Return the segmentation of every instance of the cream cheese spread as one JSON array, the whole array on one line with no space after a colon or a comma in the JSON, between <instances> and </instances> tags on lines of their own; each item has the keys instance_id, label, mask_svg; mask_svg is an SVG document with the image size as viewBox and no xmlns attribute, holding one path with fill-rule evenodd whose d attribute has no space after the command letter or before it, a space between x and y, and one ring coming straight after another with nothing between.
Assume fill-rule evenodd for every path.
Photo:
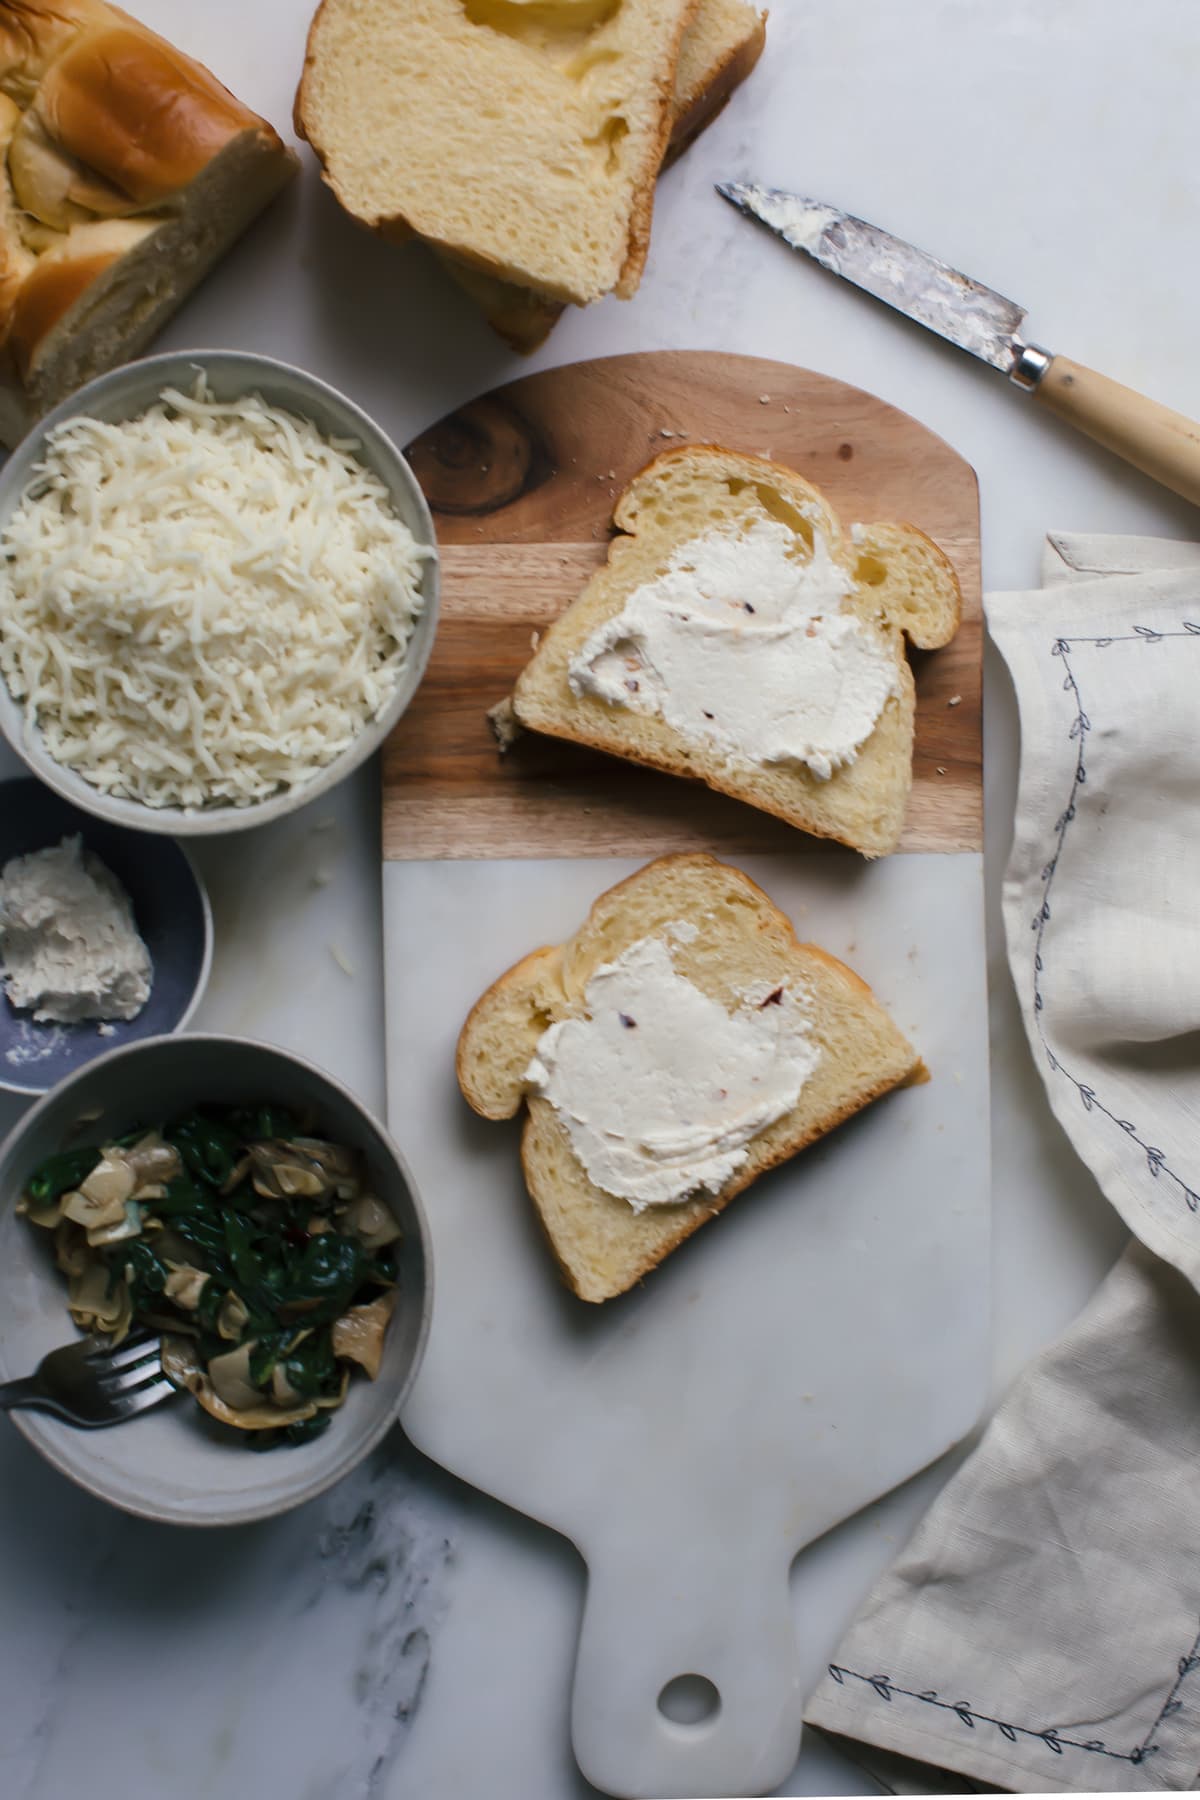
<instances>
[{"instance_id":1,"label":"cream cheese spread","mask_svg":"<svg viewBox=\"0 0 1200 1800\"><path fill-rule=\"evenodd\" d=\"M799 559L795 534L780 521L761 517L742 530L712 530L677 547L662 574L631 592L622 610L595 630L570 662L567 679L575 695L594 695L611 705L658 715L685 738L714 749L727 763L802 764L822 781L855 758L896 686L896 658L885 637L842 606L854 583L833 557L823 533L816 531L811 558Z\"/></svg>"},{"instance_id":2,"label":"cream cheese spread","mask_svg":"<svg viewBox=\"0 0 1200 1800\"><path fill-rule=\"evenodd\" d=\"M35 1021L69 1023L85 1020L130 1020L140 1013L149 998L153 976L151 958L134 922L131 900L122 885L95 855L83 851L81 837L72 836L53 847L10 860L0 872L0 981L13 1007L32 1010Z\"/></svg>"},{"instance_id":3,"label":"cream cheese spread","mask_svg":"<svg viewBox=\"0 0 1200 1800\"><path fill-rule=\"evenodd\" d=\"M553 1106L589 1179L599 1188L628 1202L638 1214L653 1205L676 1203L703 1190L715 1194L747 1159L749 1142L793 1107L822 1054L812 1038L805 996L784 982L745 994L732 1014L676 970L669 937L685 938L686 925L640 940L592 975L583 994L586 1015L560 1021L543 1032L525 1076L526 1083Z\"/></svg>"}]
</instances>

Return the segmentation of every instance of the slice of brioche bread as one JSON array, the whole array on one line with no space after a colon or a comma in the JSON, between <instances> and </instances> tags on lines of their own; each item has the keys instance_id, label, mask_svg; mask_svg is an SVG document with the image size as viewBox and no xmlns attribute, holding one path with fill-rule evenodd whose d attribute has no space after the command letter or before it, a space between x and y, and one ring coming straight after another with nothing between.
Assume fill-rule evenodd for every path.
<instances>
[{"instance_id":1,"label":"slice of brioche bread","mask_svg":"<svg viewBox=\"0 0 1200 1800\"><path fill-rule=\"evenodd\" d=\"M475 1005L460 1035L457 1058L458 1081L472 1109L490 1119L510 1118L528 1104L521 1153L526 1183L564 1279L580 1298L597 1303L623 1293L753 1181L891 1089L928 1078L920 1059L862 980L839 961L812 945L800 944L787 918L746 875L704 853L662 857L598 898L582 928L563 946L536 950L499 979ZM785 983L806 996L819 1060L792 1109L749 1141L749 1157L719 1191L635 1212L630 1204L591 1183L551 1102L530 1091L525 1076L539 1039L551 1024L585 1014L584 991L595 972L647 937L662 936L681 919L696 928L696 937L672 945L677 972L732 1013L748 988Z\"/></svg>"},{"instance_id":2,"label":"slice of brioche bread","mask_svg":"<svg viewBox=\"0 0 1200 1800\"><path fill-rule=\"evenodd\" d=\"M899 841L911 781L915 696L903 638L924 649L948 643L961 619L961 594L952 566L938 547L914 526L896 524L856 526L848 535L821 492L789 469L755 457L701 444L667 451L636 476L617 501L613 519L620 534L610 547L607 563L546 632L512 694L516 721L523 727L607 751L673 774L695 777L813 834L836 839L870 856L889 853ZM856 757L823 780L799 762L755 763L728 758L704 739L685 737L657 714L615 706L595 695L573 693L567 676L571 660L601 624L620 613L633 591L661 574L675 549L715 528L743 529L761 518L782 522L794 533L799 559L810 557L816 531L854 583L844 605L881 637L895 659L895 689Z\"/></svg>"},{"instance_id":3,"label":"slice of brioche bread","mask_svg":"<svg viewBox=\"0 0 1200 1800\"><path fill-rule=\"evenodd\" d=\"M662 167L667 168L719 114L732 94L756 66L764 46L767 16L746 0L699 0L699 7L683 36L675 79L671 134ZM437 252L446 270L483 312L492 328L516 350L527 354L540 346L563 313L564 306L529 289L503 281L442 251Z\"/></svg>"},{"instance_id":4,"label":"slice of brioche bread","mask_svg":"<svg viewBox=\"0 0 1200 1800\"><path fill-rule=\"evenodd\" d=\"M294 120L324 165L324 177L348 212L388 236L418 235L483 271L561 301L585 304L612 290L628 297L638 285L648 246L655 180L668 141L681 39L698 0L323 0L310 29Z\"/></svg>"}]
</instances>

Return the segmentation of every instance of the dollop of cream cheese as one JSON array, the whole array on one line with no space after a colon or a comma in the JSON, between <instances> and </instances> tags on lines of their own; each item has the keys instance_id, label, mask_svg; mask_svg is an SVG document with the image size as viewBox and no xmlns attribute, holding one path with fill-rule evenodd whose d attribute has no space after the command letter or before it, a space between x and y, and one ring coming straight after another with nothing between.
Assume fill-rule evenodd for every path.
<instances>
[{"instance_id":1,"label":"dollop of cream cheese","mask_svg":"<svg viewBox=\"0 0 1200 1800\"><path fill-rule=\"evenodd\" d=\"M0 982L15 1009L33 1009L34 1021L72 1023L87 1020L130 1020L140 1013L149 998L153 977L152 959L135 925L131 901L122 884L94 854L84 852L80 836L64 838L58 845L10 860L0 872Z\"/></svg>"},{"instance_id":2,"label":"dollop of cream cheese","mask_svg":"<svg viewBox=\"0 0 1200 1800\"><path fill-rule=\"evenodd\" d=\"M633 590L620 612L595 630L569 663L568 682L575 695L593 695L611 705L659 715L683 737L715 749L728 763L803 764L822 780L855 759L897 685L895 654L884 636L842 606L854 583L832 556L824 534L816 531L811 557L801 558L796 534L780 521L761 517L742 530L712 530L676 548L661 575Z\"/></svg>"},{"instance_id":3,"label":"dollop of cream cheese","mask_svg":"<svg viewBox=\"0 0 1200 1800\"><path fill-rule=\"evenodd\" d=\"M543 1032L525 1076L526 1083L553 1106L589 1179L599 1188L628 1202L638 1214L650 1206L676 1203L702 1191L716 1193L747 1159L750 1141L793 1107L822 1054L813 1040L805 996L784 981L745 993L732 1013L676 970L669 937L684 941L689 927L683 924L638 941L591 976L584 993L585 1014L558 1022Z\"/></svg>"}]
</instances>

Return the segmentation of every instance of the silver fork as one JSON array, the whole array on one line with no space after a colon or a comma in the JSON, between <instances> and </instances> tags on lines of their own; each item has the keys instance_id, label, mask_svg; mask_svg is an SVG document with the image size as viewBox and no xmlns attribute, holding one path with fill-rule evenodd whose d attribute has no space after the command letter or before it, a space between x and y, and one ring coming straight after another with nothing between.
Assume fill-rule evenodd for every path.
<instances>
[{"instance_id":1,"label":"silver fork","mask_svg":"<svg viewBox=\"0 0 1200 1800\"><path fill-rule=\"evenodd\" d=\"M177 1391L161 1372L159 1335L143 1331L129 1336L115 1349L103 1338L91 1337L55 1350L44 1357L32 1376L0 1385L0 1412L23 1406L45 1410L79 1427L96 1428L117 1424L165 1400Z\"/></svg>"}]
</instances>

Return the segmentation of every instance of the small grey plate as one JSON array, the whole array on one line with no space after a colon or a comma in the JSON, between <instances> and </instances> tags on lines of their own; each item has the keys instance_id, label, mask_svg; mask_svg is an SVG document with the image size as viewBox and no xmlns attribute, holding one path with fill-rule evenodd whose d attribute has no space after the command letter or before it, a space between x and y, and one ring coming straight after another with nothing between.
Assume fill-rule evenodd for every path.
<instances>
[{"instance_id":1,"label":"small grey plate","mask_svg":"<svg viewBox=\"0 0 1200 1800\"><path fill-rule=\"evenodd\" d=\"M242 1523L284 1511L318 1495L357 1465L392 1426L423 1356L432 1304L431 1246L424 1211L405 1161L382 1127L350 1092L314 1065L273 1046L242 1038L188 1034L145 1040L99 1057L35 1104L0 1146L0 1381L28 1375L47 1351L77 1336L66 1306L67 1284L52 1262L49 1237L13 1210L31 1172L46 1157L70 1143L94 1142L142 1123L160 1121L195 1105L264 1102L310 1110L321 1132L364 1153L375 1194L394 1211L404 1233L399 1256L398 1303L386 1336L383 1365L376 1381L354 1375L344 1404L318 1439L257 1454L210 1420L188 1396L180 1396L108 1430L84 1431L30 1410L10 1413L13 1424L50 1463L87 1491L139 1516L169 1523L212 1526Z\"/></svg>"},{"instance_id":2,"label":"small grey plate","mask_svg":"<svg viewBox=\"0 0 1200 1800\"><path fill-rule=\"evenodd\" d=\"M97 1057L123 1044L184 1029L202 998L210 974L214 930L209 903L201 878L183 846L172 840L135 833L85 814L32 778L0 783L0 870L11 858L57 845L65 836L81 835L85 851L93 851L124 886L133 904L135 921L152 957L154 973L151 996L140 1016L130 1021L115 1021L101 1032L96 1021L67 1025L36 1023L29 1012L18 1011L0 994L0 1089L21 1094L40 1094Z\"/></svg>"},{"instance_id":3,"label":"small grey plate","mask_svg":"<svg viewBox=\"0 0 1200 1800\"><path fill-rule=\"evenodd\" d=\"M168 387L188 389L202 370L215 397L224 401L255 392L268 402L311 421L325 436L356 440L355 456L384 482L397 513L421 546L437 549L433 523L424 495L404 456L378 424L344 395L305 371L261 355L220 349L161 354L117 368L91 381L40 420L0 469L0 534L17 508L44 453L47 434L66 420L83 415L114 422L142 415ZM380 747L408 706L426 670L436 631L439 602L439 565L435 554L424 561L422 604L408 647L406 663L391 700L345 751L310 780L250 806L217 805L197 809L159 808L104 794L48 754L37 729L29 730L24 711L0 679L0 731L29 768L59 795L97 817L142 831L179 836L212 835L253 827L281 817L329 792Z\"/></svg>"}]
</instances>

